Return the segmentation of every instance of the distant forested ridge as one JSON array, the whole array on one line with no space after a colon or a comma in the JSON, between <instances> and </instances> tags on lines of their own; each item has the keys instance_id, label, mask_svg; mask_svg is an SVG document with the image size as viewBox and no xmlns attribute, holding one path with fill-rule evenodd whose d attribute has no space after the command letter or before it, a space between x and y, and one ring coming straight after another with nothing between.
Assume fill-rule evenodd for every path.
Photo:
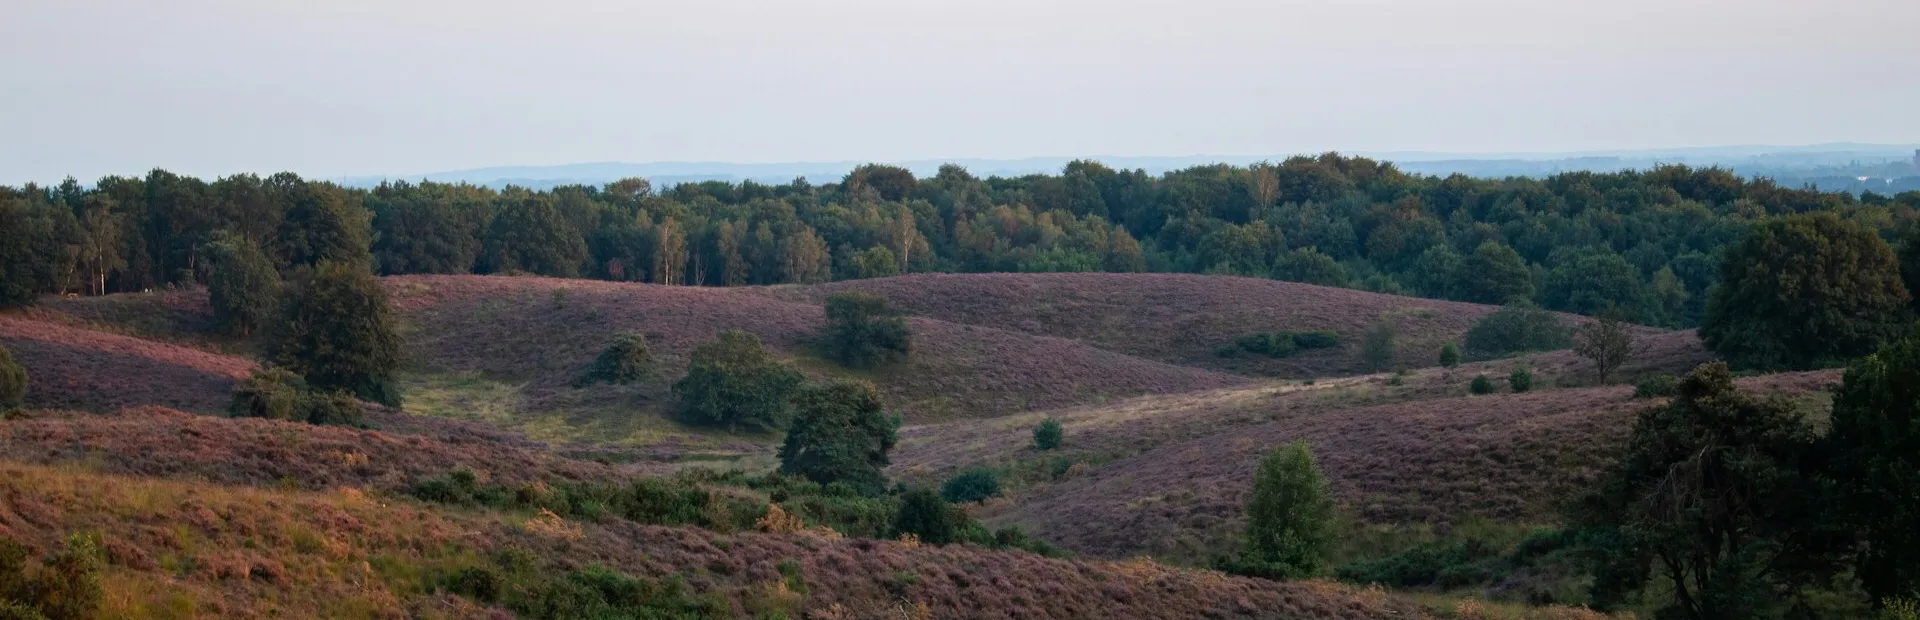
<instances>
[{"instance_id":1,"label":"distant forested ridge","mask_svg":"<svg viewBox=\"0 0 1920 620\"><path fill-rule=\"evenodd\" d=\"M1738 240L1751 223L1777 215L1825 210L1862 224L1892 242L1914 220L1920 192L1851 194L1784 187L1766 179L1745 179L1726 169L1673 166L1611 173L1571 172L1540 178L1487 179L1407 174L1389 163L1330 153L1246 166L1198 166L1154 176L1083 160L1067 164L1060 174L980 178L953 164L924 179L894 165L865 165L831 183L698 182L657 189L643 178L538 191L457 184L395 182L360 190L283 174L239 175L208 181L155 170L142 177L105 177L87 187L72 178L53 186L0 187L0 304L21 304L43 293L102 294L208 281L210 246L251 243L284 270L356 252L375 273L522 273L681 285L727 286L817 282L920 272L1190 272L1264 277L1482 303L1526 300L1550 309L1589 314L1615 307L1643 324L1695 325L1718 272L1717 252Z\"/></svg>"}]
</instances>

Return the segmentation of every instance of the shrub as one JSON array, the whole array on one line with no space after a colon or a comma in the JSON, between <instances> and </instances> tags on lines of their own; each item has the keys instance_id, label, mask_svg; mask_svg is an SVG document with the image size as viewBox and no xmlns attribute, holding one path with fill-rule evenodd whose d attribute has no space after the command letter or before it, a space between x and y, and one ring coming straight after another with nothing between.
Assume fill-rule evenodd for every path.
<instances>
[{"instance_id":1,"label":"shrub","mask_svg":"<svg viewBox=\"0 0 1920 620\"><path fill-rule=\"evenodd\" d=\"M825 301L825 313L827 321L826 341L832 358L846 366L856 368L868 368L908 356L911 346L911 335L904 321L883 297L865 292L852 291L831 295Z\"/></svg>"},{"instance_id":2,"label":"shrub","mask_svg":"<svg viewBox=\"0 0 1920 620\"><path fill-rule=\"evenodd\" d=\"M1033 440L1036 447L1041 450L1054 450L1062 445L1064 432L1062 423L1057 418L1049 417L1040 422L1033 430Z\"/></svg>"},{"instance_id":3,"label":"shrub","mask_svg":"<svg viewBox=\"0 0 1920 620\"><path fill-rule=\"evenodd\" d=\"M1470 384L1470 391L1472 394L1479 395L1491 394L1494 389L1489 378L1485 374L1475 375L1475 377Z\"/></svg>"},{"instance_id":4,"label":"shrub","mask_svg":"<svg viewBox=\"0 0 1920 620\"><path fill-rule=\"evenodd\" d=\"M0 346L0 412L23 407L29 377L24 367L16 362L11 354L4 346Z\"/></svg>"},{"instance_id":5,"label":"shrub","mask_svg":"<svg viewBox=\"0 0 1920 620\"><path fill-rule=\"evenodd\" d=\"M801 476L820 484L843 482L868 496L884 493L886 478L882 470L889 462L888 453L896 443L900 418L883 412L877 389L870 383L842 381L802 388L794 397L796 413L793 424L780 450L781 473Z\"/></svg>"},{"instance_id":6,"label":"shrub","mask_svg":"<svg viewBox=\"0 0 1920 620\"><path fill-rule=\"evenodd\" d=\"M1238 558L1225 563L1224 569L1236 574L1281 579L1291 579L1317 576L1323 572L1337 542L1336 516L1327 481L1317 465L1307 443L1295 442L1270 453L1259 466L1247 506L1248 521L1245 547Z\"/></svg>"},{"instance_id":7,"label":"shrub","mask_svg":"<svg viewBox=\"0 0 1920 620\"><path fill-rule=\"evenodd\" d=\"M100 580L105 563L98 538L91 535L74 534L67 537L64 548L35 567L30 566L30 550L10 539L0 538L0 618L10 614L20 619L73 620L93 618L105 596Z\"/></svg>"},{"instance_id":8,"label":"shrub","mask_svg":"<svg viewBox=\"0 0 1920 620\"><path fill-rule=\"evenodd\" d=\"M1505 306L1487 315L1475 323L1466 335L1464 354L1470 359L1488 359L1529 352L1558 350L1572 347L1572 329L1556 314L1525 304Z\"/></svg>"},{"instance_id":9,"label":"shrub","mask_svg":"<svg viewBox=\"0 0 1920 620\"><path fill-rule=\"evenodd\" d=\"M270 367L257 369L249 379L234 388L228 409L231 417L251 417L304 422L327 425L358 426L363 423L364 413L358 400L343 392L319 392L312 389L302 377L283 368Z\"/></svg>"},{"instance_id":10,"label":"shrub","mask_svg":"<svg viewBox=\"0 0 1920 620\"><path fill-rule=\"evenodd\" d=\"M895 517L892 534L897 537L911 534L927 544L943 545L962 541L969 520L963 511L944 500L930 488L915 487L907 490L901 497L901 505Z\"/></svg>"},{"instance_id":11,"label":"shrub","mask_svg":"<svg viewBox=\"0 0 1920 620\"><path fill-rule=\"evenodd\" d=\"M1533 374L1530 369L1523 367L1518 367L1511 372L1509 378L1509 385L1512 392L1517 393L1524 393L1531 389L1533 382Z\"/></svg>"},{"instance_id":12,"label":"shrub","mask_svg":"<svg viewBox=\"0 0 1920 620\"><path fill-rule=\"evenodd\" d=\"M584 373L574 382L578 388L595 383L627 384L640 381L652 372L654 364L648 345L643 335L635 332L624 332L615 335Z\"/></svg>"},{"instance_id":13,"label":"shrub","mask_svg":"<svg viewBox=\"0 0 1920 620\"><path fill-rule=\"evenodd\" d=\"M1398 324L1389 319L1383 319L1373 324L1364 335L1361 354L1362 360L1369 369L1378 371L1387 369L1393 362L1397 349Z\"/></svg>"},{"instance_id":14,"label":"shrub","mask_svg":"<svg viewBox=\"0 0 1920 620\"><path fill-rule=\"evenodd\" d=\"M1460 349L1455 343L1449 342L1443 345L1439 353L1439 364L1443 367L1450 369L1457 367L1460 362Z\"/></svg>"},{"instance_id":15,"label":"shrub","mask_svg":"<svg viewBox=\"0 0 1920 620\"><path fill-rule=\"evenodd\" d=\"M1296 332L1283 331L1279 332L1246 334L1236 339L1232 347L1223 347L1225 354L1219 349L1215 354L1227 358L1240 351L1278 358L1288 357L1301 350L1328 348L1338 346L1339 338L1337 333L1331 331L1319 330L1318 331Z\"/></svg>"},{"instance_id":16,"label":"shrub","mask_svg":"<svg viewBox=\"0 0 1920 620\"><path fill-rule=\"evenodd\" d=\"M1680 382L1678 378L1670 374L1662 373L1642 378L1635 386L1634 397L1639 398L1646 398L1669 397L1675 394Z\"/></svg>"},{"instance_id":17,"label":"shrub","mask_svg":"<svg viewBox=\"0 0 1920 620\"><path fill-rule=\"evenodd\" d=\"M1698 333L1707 346L1734 367L1772 370L1814 368L1859 357L1900 336L1907 320L1909 295L1893 250L1872 230L1829 211L1768 219L1752 225L1741 242L1725 250L1717 285L1711 290Z\"/></svg>"},{"instance_id":18,"label":"shrub","mask_svg":"<svg viewBox=\"0 0 1920 620\"><path fill-rule=\"evenodd\" d=\"M955 503L980 502L1000 495L1001 491L997 475L991 470L980 468L974 468L962 472L948 479L941 487L941 495L947 501Z\"/></svg>"},{"instance_id":19,"label":"shrub","mask_svg":"<svg viewBox=\"0 0 1920 620\"><path fill-rule=\"evenodd\" d=\"M1916 403L1913 385L1920 385L1920 330L1881 349L1854 364L1847 371L1840 387L1835 391L1827 445L1835 460L1834 474L1854 501L1840 513L1853 516L1848 525L1865 543L1855 570L1867 592L1879 599L1920 593L1907 589L1920 583L1920 494L1915 494L1915 482L1920 476L1920 403Z\"/></svg>"},{"instance_id":20,"label":"shrub","mask_svg":"<svg viewBox=\"0 0 1920 620\"><path fill-rule=\"evenodd\" d=\"M772 428L782 428L788 424L791 410L788 397L805 381L800 374L774 358L765 349L757 336L744 331L728 330L720 334L717 340L699 345L693 352L687 375L674 384L673 391L678 396L681 420L691 423L725 426L733 430L745 422Z\"/></svg>"},{"instance_id":21,"label":"shrub","mask_svg":"<svg viewBox=\"0 0 1920 620\"><path fill-rule=\"evenodd\" d=\"M386 295L365 264L322 262L308 277L301 279L286 303L284 321L274 342L272 358L281 366L305 378L312 388L324 391L345 391L365 400L396 406L401 402L394 377L400 361L400 344Z\"/></svg>"},{"instance_id":22,"label":"shrub","mask_svg":"<svg viewBox=\"0 0 1920 620\"><path fill-rule=\"evenodd\" d=\"M1339 338L1337 333L1329 330L1317 330L1302 332L1285 332L1292 339L1295 346L1301 349L1313 349L1330 348L1338 346Z\"/></svg>"}]
</instances>

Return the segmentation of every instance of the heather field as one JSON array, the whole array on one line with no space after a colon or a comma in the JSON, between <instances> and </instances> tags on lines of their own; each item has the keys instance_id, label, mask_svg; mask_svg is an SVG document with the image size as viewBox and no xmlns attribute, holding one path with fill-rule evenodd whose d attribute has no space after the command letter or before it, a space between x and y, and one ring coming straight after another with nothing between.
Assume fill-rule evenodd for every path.
<instances>
[{"instance_id":1,"label":"heather field","mask_svg":"<svg viewBox=\"0 0 1920 620\"><path fill-rule=\"evenodd\" d=\"M34 382L26 397L29 407L65 409L107 410L136 405L157 405L202 412L224 409L232 386L251 372L253 361L173 344L117 334L30 315L0 315L0 346L5 346L28 370Z\"/></svg>"}]
</instances>

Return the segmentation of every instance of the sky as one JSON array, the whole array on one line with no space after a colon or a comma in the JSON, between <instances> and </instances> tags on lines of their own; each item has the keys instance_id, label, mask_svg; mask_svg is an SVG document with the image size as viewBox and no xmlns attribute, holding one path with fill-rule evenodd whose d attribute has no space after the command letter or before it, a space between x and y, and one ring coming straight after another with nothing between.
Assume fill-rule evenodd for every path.
<instances>
[{"instance_id":1,"label":"sky","mask_svg":"<svg viewBox=\"0 0 1920 620\"><path fill-rule=\"evenodd\" d=\"M138 174L155 167L201 176L288 170L319 177L603 161L767 162L1122 155L1254 155L1341 151L1545 152L1745 144L1920 143L1920 3L1913 0L971 0L522 0L4 0L0 32L0 184Z\"/></svg>"}]
</instances>

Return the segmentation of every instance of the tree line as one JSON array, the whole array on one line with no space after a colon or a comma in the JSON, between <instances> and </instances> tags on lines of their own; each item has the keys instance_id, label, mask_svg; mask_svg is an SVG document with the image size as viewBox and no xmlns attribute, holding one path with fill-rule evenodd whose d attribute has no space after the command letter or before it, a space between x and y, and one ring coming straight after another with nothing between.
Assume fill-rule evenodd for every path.
<instances>
[{"instance_id":1,"label":"tree line","mask_svg":"<svg viewBox=\"0 0 1920 620\"><path fill-rule=\"evenodd\" d=\"M252 246L281 270L325 260L362 260L377 274L517 273L682 285L722 286L820 282L919 272L1176 272L1242 275L1483 303L1531 302L1547 309L1589 314L1615 308L1641 324L1698 325L1711 287L1720 279L1717 256L1756 222L1784 214L1829 211L1894 240L1920 203L1920 191L1888 196L1795 189L1717 169L1676 166L1613 173L1571 172L1543 178L1484 179L1406 174L1388 163L1330 153L1242 167L1202 165L1157 176L1076 160L1056 175L979 178L954 164L923 180L904 168L870 163L835 182L772 184L712 181L656 188L644 179L533 190L424 182L350 188L289 174L228 176L209 182L156 169L147 175L0 188L0 304L22 304L44 293L105 294L208 281L217 244Z\"/></svg>"}]
</instances>

